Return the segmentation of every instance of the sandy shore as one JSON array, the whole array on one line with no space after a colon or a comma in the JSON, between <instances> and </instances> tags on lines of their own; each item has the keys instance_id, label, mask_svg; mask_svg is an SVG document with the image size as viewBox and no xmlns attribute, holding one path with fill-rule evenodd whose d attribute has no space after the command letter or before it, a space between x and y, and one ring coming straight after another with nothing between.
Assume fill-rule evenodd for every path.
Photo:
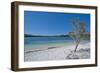
<instances>
[{"instance_id":1,"label":"sandy shore","mask_svg":"<svg viewBox=\"0 0 100 73\"><path fill-rule=\"evenodd\" d=\"M65 46L60 46L62 47L58 46L60 47L55 46L49 47L47 49L47 47L43 49L31 50L26 52L26 50L24 54L25 54L24 57L25 59L23 60L27 62L28 61L41 61L54 60L58 60L73 59L86 59L90 58L90 44L88 43L84 43L86 44L79 44L77 51L73 56L72 53L73 53L75 46L75 44L73 44Z\"/></svg>"}]
</instances>

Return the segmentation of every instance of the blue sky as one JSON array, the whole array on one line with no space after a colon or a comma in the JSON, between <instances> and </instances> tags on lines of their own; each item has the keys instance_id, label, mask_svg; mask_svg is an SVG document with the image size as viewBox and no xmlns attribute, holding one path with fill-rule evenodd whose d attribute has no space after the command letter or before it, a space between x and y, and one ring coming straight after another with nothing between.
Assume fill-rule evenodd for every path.
<instances>
[{"instance_id":1,"label":"blue sky","mask_svg":"<svg viewBox=\"0 0 100 73\"><path fill-rule=\"evenodd\" d=\"M68 33L69 32L73 31L72 24L71 25L70 20L74 17L78 17L80 21L84 21L86 24L86 29L89 33L90 29L90 14L81 14L77 13L79 14L73 13L62 13L58 12L60 13L56 12L44 12L30 11L24 11L24 32L25 34L40 35L63 35Z\"/></svg>"}]
</instances>

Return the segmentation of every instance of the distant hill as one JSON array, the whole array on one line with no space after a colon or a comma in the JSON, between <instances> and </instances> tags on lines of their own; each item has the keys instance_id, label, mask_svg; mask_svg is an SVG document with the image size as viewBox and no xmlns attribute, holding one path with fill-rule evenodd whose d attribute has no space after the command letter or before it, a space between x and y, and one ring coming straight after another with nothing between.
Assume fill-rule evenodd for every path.
<instances>
[{"instance_id":1,"label":"distant hill","mask_svg":"<svg viewBox=\"0 0 100 73\"><path fill-rule=\"evenodd\" d=\"M24 34L24 37L71 37L68 35L54 35L50 36L44 35L36 35Z\"/></svg>"},{"instance_id":2,"label":"distant hill","mask_svg":"<svg viewBox=\"0 0 100 73\"><path fill-rule=\"evenodd\" d=\"M54 35L50 36L46 35L34 35L28 34L24 34L24 37L67 37L71 38L68 34L66 35ZM91 39L90 38L90 33L88 32L84 34L82 39L87 40Z\"/></svg>"},{"instance_id":3,"label":"distant hill","mask_svg":"<svg viewBox=\"0 0 100 73\"><path fill-rule=\"evenodd\" d=\"M24 34L24 37L38 37L36 35Z\"/></svg>"}]
</instances>

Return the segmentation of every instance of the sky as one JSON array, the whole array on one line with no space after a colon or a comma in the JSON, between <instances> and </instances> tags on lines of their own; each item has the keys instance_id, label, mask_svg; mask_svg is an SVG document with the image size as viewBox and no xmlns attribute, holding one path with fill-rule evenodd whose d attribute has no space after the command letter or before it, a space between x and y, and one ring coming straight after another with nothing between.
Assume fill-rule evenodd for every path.
<instances>
[{"instance_id":1,"label":"sky","mask_svg":"<svg viewBox=\"0 0 100 73\"><path fill-rule=\"evenodd\" d=\"M32 11L24 11L24 32L25 34L40 35L64 35L69 33L67 32L71 32L73 31L73 27L71 23L70 24L70 20L74 17L78 17L80 21L84 21L86 24L86 31L90 32L90 14L86 14L72 13L68 13L54 12L46 12Z\"/></svg>"}]
</instances>

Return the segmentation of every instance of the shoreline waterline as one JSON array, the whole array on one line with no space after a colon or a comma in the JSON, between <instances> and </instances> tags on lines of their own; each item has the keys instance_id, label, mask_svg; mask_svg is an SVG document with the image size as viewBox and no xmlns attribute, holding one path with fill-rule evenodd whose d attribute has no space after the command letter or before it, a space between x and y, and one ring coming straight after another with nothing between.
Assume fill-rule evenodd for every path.
<instances>
[{"instance_id":1,"label":"shoreline waterline","mask_svg":"<svg viewBox=\"0 0 100 73\"><path fill-rule=\"evenodd\" d=\"M56 46L52 45L54 46L46 46L39 48L36 49L32 48L28 50L24 51L25 57L24 55L24 60L25 62L32 61L43 61L47 60L45 61L50 60L62 60L69 59L65 57L70 54L74 49L75 47L75 43L69 43L71 44L60 46L62 45ZM77 52L76 54L79 55L80 59L84 59L85 57L85 59L90 58L90 42L81 42L78 47Z\"/></svg>"}]
</instances>

